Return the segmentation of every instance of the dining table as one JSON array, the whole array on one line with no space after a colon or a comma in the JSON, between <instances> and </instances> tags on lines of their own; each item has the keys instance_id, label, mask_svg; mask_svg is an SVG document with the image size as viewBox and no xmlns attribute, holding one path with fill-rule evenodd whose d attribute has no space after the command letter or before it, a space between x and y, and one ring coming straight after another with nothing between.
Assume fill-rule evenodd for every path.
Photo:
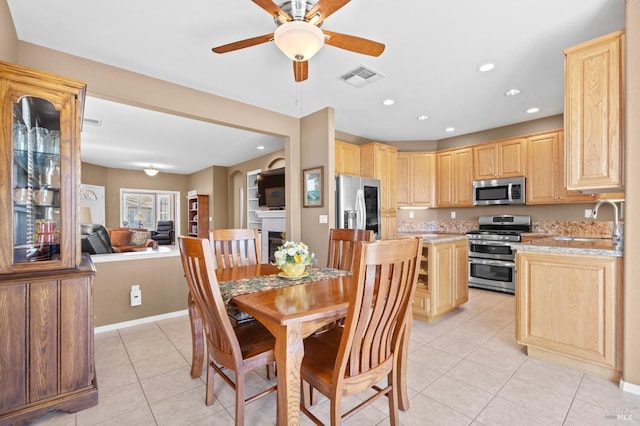
<instances>
[{"instance_id":1,"label":"dining table","mask_svg":"<svg viewBox=\"0 0 640 426\"><path fill-rule=\"evenodd\" d=\"M258 320L275 336L274 354L277 374L277 424L290 426L300 424L300 369L304 353L303 340L321 328L346 316L353 279L350 272L329 268L311 268L307 276L297 279L289 279L281 276L277 267L267 263L215 270L223 299L228 305L232 320L238 311L245 316L238 320ZM202 370L204 355L204 337L201 317L189 295L189 312L193 345L191 377L199 377ZM395 378L399 393L399 409L404 410L410 408L406 386L406 374L410 321L403 334L399 363Z\"/></svg>"}]
</instances>

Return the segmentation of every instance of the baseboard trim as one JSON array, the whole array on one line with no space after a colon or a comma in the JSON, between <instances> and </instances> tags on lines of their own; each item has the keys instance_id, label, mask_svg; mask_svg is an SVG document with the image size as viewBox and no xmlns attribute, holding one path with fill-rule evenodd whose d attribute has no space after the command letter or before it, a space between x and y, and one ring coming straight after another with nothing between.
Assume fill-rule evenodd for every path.
<instances>
[{"instance_id":1,"label":"baseboard trim","mask_svg":"<svg viewBox=\"0 0 640 426\"><path fill-rule=\"evenodd\" d=\"M636 384L625 382L624 380L620 380L620 389L626 392L638 395L640 395L640 385L636 385Z\"/></svg>"},{"instance_id":2,"label":"baseboard trim","mask_svg":"<svg viewBox=\"0 0 640 426\"><path fill-rule=\"evenodd\" d=\"M153 316L141 318L133 320L101 326L94 328L94 334L98 334L101 333L129 327L148 323L157 321L167 319L188 315L188 311L186 308L185 310L177 311Z\"/></svg>"}]
</instances>

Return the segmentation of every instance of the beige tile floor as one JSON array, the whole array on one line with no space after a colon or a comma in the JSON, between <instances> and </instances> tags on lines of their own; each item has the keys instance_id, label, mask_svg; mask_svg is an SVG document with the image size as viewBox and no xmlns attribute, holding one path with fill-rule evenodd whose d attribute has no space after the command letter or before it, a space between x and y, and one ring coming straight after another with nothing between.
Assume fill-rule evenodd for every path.
<instances>
[{"instance_id":1,"label":"beige tile floor","mask_svg":"<svg viewBox=\"0 0 640 426\"><path fill-rule=\"evenodd\" d=\"M401 425L587 425L640 424L640 396L622 392L616 384L585 374L528 357L514 339L514 297L509 295L471 288L469 301L453 314L433 323L414 322L411 337L408 378L411 408L400 413ZM189 373L191 344L188 318L184 316L95 335L95 358L99 389L99 405L74 414L55 412L44 414L34 424L43 425L233 425L234 394L222 380L216 380L215 393L219 399L210 407L204 405L205 384L202 378L191 379ZM247 406L245 424L255 426L275 424L275 393ZM384 398L347 421L352 425L388 425L388 412ZM249 376L250 389L258 389L268 384L262 370ZM312 410L323 419L327 418L328 402L324 399ZM345 407L360 400L351 396L344 401ZM302 415L302 424L311 425L310 421ZM627 420L615 419L619 415Z\"/></svg>"}]
</instances>

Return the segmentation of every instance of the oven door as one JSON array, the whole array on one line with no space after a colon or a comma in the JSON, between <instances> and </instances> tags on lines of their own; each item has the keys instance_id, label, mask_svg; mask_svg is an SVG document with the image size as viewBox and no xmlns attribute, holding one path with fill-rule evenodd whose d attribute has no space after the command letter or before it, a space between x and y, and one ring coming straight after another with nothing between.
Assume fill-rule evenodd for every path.
<instances>
[{"instance_id":1,"label":"oven door","mask_svg":"<svg viewBox=\"0 0 640 426\"><path fill-rule=\"evenodd\" d=\"M513 261L515 256L511 248L511 242L488 240L469 240L469 257L489 259Z\"/></svg>"},{"instance_id":2,"label":"oven door","mask_svg":"<svg viewBox=\"0 0 640 426\"><path fill-rule=\"evenodd\" d=\"M472 287L484 288L511 293L515 293L515 266L514 262L497 260L469 258L469 286Z\"/></svg>"}]
</instances>

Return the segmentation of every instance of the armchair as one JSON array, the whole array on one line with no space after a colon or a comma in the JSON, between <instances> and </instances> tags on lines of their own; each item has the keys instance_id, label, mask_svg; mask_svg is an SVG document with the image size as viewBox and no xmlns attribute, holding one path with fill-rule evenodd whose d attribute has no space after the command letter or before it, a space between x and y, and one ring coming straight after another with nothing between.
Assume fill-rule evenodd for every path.
<instances>
[{"instance_id":1,"label":"armchair","mask_svg":"<svg viewBox=\"0 0 640 426\"><path fill-rule=\"evenodd\" d=\"M113 253L114 251L112 247L109 233L103 225L97 224L81 224L81 245L82 251L91 254L100 254Z\"/></svg>"},{"instance_id":2,"label":"armchair","mask_svg":"<svg viewBox=\"0 0 640 426\"><path fill-rule=\"evenodd\" d=\"M157 226L155 231L151 231L151 238L156 241L160 245L168 245L173 244L175 231L174 230L174 225L173 221L169 220L170 221L158 221Z\"/></svg>"}]
</instances>

